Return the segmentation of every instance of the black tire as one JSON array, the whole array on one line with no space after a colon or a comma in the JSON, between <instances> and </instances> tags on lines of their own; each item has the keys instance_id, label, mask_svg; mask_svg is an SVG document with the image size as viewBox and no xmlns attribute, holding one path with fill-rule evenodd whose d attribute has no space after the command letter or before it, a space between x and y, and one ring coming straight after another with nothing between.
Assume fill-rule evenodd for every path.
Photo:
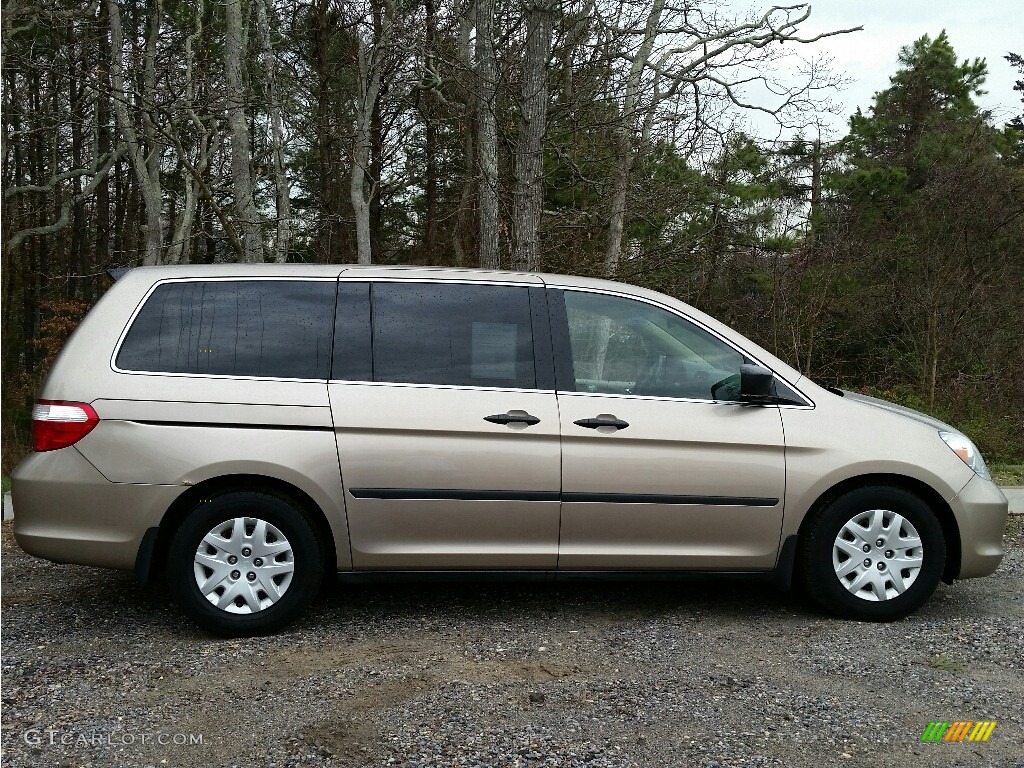
<instances>
[{"instance_id":1,"label":"black tire","mask_svg":"<svg viewBox=\"0 0 1024 768\"><path fill-rule=\"evenodd\" d=\"M892 486L870 486L853 490L834 500L823 508L808 521L805 532L801 534L798 561L799 578L806 593L823 608L843 618L865 621L887 622L903 618L924 604L933 593L941 577L945 565L946 547L942 527L936 516L924 501L909 491ZM887 510L900 515L915 528L921 543L921 565L916 577L902 593L884 600L869 600L852 593L837 574L833 559L833 549L844 526L857 516L871 510ZM874 551L863 553L875 569L879 562L888 567L884 555Z\"/></svg>"},{"instance_id":2,"label":"black tire","mask_svg":"<svg viewBox=\"0 0 1024 768\"><path fill-rule=\"evenodd\" d=\"M229 492L199 503L174 533L169 546L166 572L170 588L182 610L202 628L222 636L241 637L270 633L278 630L295 620L307 607L317 592L324 573L324 554L313 525L304 511L290 502L272 495L256 492ZM276 602L254 611L241 596L235 610L250 610L250 613L233 613L231 606L220 608L209 601L200 589L196 575L196 556L205 536L223 523L229 531L230 521L240 518L265 521L280 532L290 546L291 555L268 555L267 559L278 557L294 566L291 576ZM225 582L229 587L247 578L242 573L240 578ZM270 599L265 591L260 591L267 603ZM254 583L254 590L260 590L261 581Z\"/></svg>"}]
</instances>

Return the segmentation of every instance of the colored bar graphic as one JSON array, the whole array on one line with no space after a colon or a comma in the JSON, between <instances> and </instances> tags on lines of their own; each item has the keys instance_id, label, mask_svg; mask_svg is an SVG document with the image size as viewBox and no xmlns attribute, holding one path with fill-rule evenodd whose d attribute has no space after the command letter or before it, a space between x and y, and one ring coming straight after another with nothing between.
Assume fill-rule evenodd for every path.
<instances>
[{"instance_id":1,"label":"colored bar graphic","mask_svg":"<svg viewBox=\"0 0 1024 768\"><path fill-rule=\"evenodd\" d=\"M975 727L968 738L969 741L987 741L994 730L997 721L982 721L977 723Z\"/></svg>"},{"instance_id":2,"label":"colored bar graphic","mask_svg":"<svg viewBox=\"0 0 1024 768\"><path fill-rule=\"evenodd\" d=\"M950 725L949 721L934 721L929 723L924 730L921 737L921 742L934 742L941 741Z\"/></svg>"},{"instance_id":3,"label":"colored bar graphic","mask_svg":"<svg viewBox=\"0 0 1024 768\"><path fill-rule=\"evenodd\" d=\"M925 728L920 738L921 742L961 742L965 741L980 742L988 741L995 728L997 721L931 721Z\"/></svg>"},{"instance_id":4,"label":"colored bar graphic","mask_svg":"<svg viewBox=\"0 0 1024 768\"><path fill-rule=\"evenodd\" d=\"M966 736L974 722L968 721L954 721L945 735L945 741L962 741Z\"/></svg>"}]
</instances>

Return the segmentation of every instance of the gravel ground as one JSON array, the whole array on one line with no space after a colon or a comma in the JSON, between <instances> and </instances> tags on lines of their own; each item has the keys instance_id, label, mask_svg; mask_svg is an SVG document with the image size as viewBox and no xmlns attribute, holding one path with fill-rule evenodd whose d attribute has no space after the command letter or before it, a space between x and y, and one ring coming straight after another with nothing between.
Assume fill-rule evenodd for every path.
<instances>
[{"instance_id":1,"label":"gravel ground","mask_svg":"<svg viewBox=\"0 0 1024 768\"><path fill-rule=\"evenodd\" d=\"M1021 518L1011 518L1007 534L1008 554L996 576L941 587L925 608L901 623L877 625L832 620L762 582L702 579L683 583L410 585L330 588L300 624L274 637L232 642L202 634L181 617L163 588L140 589L131 574L49 564L23 555L3 523L3 764L12 768L54 766L582 766L601 767L664 766L1024 766L1024 538ZM919 736L929 720L998 720L989 742L920 744Z\"/></svg>"}]
</instances>

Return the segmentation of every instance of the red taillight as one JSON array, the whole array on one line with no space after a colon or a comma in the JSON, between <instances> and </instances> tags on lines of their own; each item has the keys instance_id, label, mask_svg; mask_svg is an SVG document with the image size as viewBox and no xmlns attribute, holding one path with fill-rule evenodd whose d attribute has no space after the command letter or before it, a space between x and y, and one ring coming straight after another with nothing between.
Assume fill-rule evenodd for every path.
<instances>
[{"instance_id":1,"label":"red taillight","mask_svg":"<svg viewBox=\"0 0 1024 768\"><path fill-rule=\"evenodd\" d=\"M99 421L99 416L89 404L77 402L44 400L37 400L32 412L34 449L39 452L63 448L74 444L90 432Z\"/></svg>"}]
</instances>

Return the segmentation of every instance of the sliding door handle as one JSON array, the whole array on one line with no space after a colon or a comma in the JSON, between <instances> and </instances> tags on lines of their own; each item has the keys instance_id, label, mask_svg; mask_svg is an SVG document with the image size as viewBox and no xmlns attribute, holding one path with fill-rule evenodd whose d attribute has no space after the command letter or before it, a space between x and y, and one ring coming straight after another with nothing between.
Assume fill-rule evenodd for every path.
<instances>
[{"instance_id":1,"label":"sliding door handle","mask_svg":"<svg viewBox=\"0 0 1024 768\"><path fill-rule=\"evenodd\" d=\"M497 414L484 417L484 420L492 423L504 425L515 423L520 423L528 425L534 425L539 423L541 419L524 412L510 412L503 414Z\"/></svg>"},{"instance_id":2,"label":"sliding door handle","mask_svg":"<svg viewBox=\"0 0 1024 768\"><path fill-rule=\"evenodd\" d=\"M595 418L580 419L573 422L578 426L590 429L597 429L601 427L610 427L621 430L628 427L629 423L620 419L609 417L599 417Z\"/></svg>"}]
</instances>

